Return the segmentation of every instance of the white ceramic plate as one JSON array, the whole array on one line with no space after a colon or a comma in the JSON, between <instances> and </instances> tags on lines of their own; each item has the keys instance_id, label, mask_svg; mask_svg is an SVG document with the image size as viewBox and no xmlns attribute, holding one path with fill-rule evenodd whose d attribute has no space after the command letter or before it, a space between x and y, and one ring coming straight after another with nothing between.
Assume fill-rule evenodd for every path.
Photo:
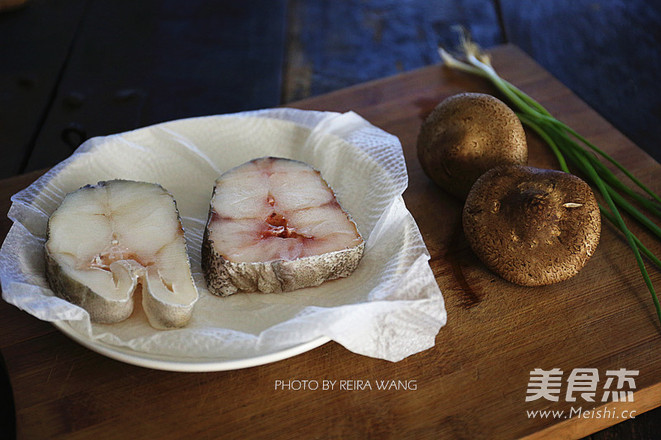
<instances>
[{"instance_id":1,"label":"white ceramic plate","mask_svg":"<svg viewBox=\"0 0 661 440\"><path fill-rule=\"evenodd\" d=\"M234 370L263 365L286 359L306 352L316 348L330 341L328 337L320 337L305 343L271 353L257 356L239 359L225 359L219 358L215 359L159 355L155 355L131 350L127 348L112 345L90 339L73 329L67 321L56 321L52 323L56 328L76 342L91 350L115 360L138 366L160 370L180 372L208 372Z\"/></svg>"},{"instance_id":2,"label":"white ceramic plate","mask_svg":"<svg viewBox=\"0 0 661 440\"><path fill-rule=\"evenodd\" d=\"M422 237L401 196L408 183L403 154L398 139L368 123L357 115L278 109L251 113L179 120L88 141L71 156L23 191L14 196L10 216L14 223L0 251L0 273L4 299L42 320L54 322L57 328L75 341L110 358L140 366L175 371L215 371L249 367L285 359L317 347L332 339L356 353L395 361L434 345L435 337L446 318L442 296L428 263L428 256ZM48 219L67 193L87 184L118 178L160 183L174 195L184 225L193 275L200 294L188 327L160 332L149 326L139 307L128 320L108 326L90 323L89 316L84 310L52 295L43 271L43 247ZM208 293L202 273L200 249L214 180L225 170L261 156L279 156L301 160L317 168L334 189L342 206L351 214L367 244L362 262L350 277L328 282L313 288L279 294L239 294L222 299Z\"/></svg>"}]
</instances>

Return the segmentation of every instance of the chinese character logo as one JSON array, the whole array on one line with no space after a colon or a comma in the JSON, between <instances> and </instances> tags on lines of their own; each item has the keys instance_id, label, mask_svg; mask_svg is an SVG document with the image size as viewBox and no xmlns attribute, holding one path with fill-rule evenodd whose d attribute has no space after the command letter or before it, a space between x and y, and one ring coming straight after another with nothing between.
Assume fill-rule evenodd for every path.
<instances>
[{"instance_id":1,"label":"chinese character logo","mask_svg":"<svg viewBox=\"0 0 661 440\"><path fill-rule=\"evenodd\" d=\"M560 392L562 376L563 372L557 368L548 371L537 368L530 372L530 379L526 398L526 402L544 398L548 400L557 402L560 399L558 395Z\"/></svg>"},{"instance_id":2,"label":"chinese character logo","mask_svg":"<svg viewBox=\"0 0 661 440\"><path fill-rule=\"evenodd\" d=\"M547 370L536 368L530 372L527 391L526 402L543 399L558 403L563 382L563 371L558 368ZM578 397L587 402L594 402L598 392L600 376L597 368L576 368L571 371L566 381L565 402L576 402ZM607 370L605 375L607 379L602 387L603 392L601 402L608 402L610 398L615 402L634 402L635 378L639 374L639 370L629 370L622 368L617 370Z\"/></svg>"},{"instance_id":3,"label":"chinese character logo","mask_svg":"<svg viewBox=\"0 0 661 440\"><path fill-rule=\"evenodd\" d=\"M575 402L576 400L574 393L579 393L583 400L590 402L594 402L594 397L596 393L599 380L598 369L580 368L575 368L571 373L567 381L567 388L565 398L567 402Z\"/></svg>"},{"instance_id":4,"label":"chinese character logo","mask_svg":"<svg viewBox=\"0 0 661 440\"><path fill-rule=\"evenodd\" d=\"M635 388L635 382L633 377L638 376L639 372L638 370L627 370L622 368L618 370L607 370L605 375L609 376L604 386L604 393L602 398L602 402L607 402L610 394L614 402L634 402L633 391ZM610 390L610 388L615 378L617 378L616 391Z\"/></svg>"}]
</instances>

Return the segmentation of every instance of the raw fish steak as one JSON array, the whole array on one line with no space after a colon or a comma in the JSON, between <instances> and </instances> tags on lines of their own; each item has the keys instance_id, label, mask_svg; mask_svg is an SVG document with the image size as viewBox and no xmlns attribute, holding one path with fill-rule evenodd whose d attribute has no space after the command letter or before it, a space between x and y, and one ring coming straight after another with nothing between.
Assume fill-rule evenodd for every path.
<instances>
[{"instance_id":1,"label":"raw fish steak","mask_svg":"<svg viewBox=\"0 0 661 440\"><path fill-rule=\"evenodd\" d=\"M199 294L192 278L184 234L174 198L158 184L121 180L114 180L86 186L68 194L48 221L48 237L45 247L47 278L52 289L57 295L87 310L93 322L104 323L116 323L130 317L134 306L134 293L141 292L143 309L151 325L159 329L181 327L187 324Z\"/></svg>"},{"instance_id":2,"label":"raw fish steak","mask_svg":"<svg viewBox=\"0 0 661 440\"><path fill-rule=\"evenodd\" d=\"M318 285L326 281L349 276L358 266L364 250L364 242L354 222L339 204L334 193L318 171L303 162L282 158L266 157L253 160L226 172L215 183L202 249L202 265L209 289L213 294L225 296L238 292L261 292L268 293L289 291Z\"/></svg>"}]
</instances>

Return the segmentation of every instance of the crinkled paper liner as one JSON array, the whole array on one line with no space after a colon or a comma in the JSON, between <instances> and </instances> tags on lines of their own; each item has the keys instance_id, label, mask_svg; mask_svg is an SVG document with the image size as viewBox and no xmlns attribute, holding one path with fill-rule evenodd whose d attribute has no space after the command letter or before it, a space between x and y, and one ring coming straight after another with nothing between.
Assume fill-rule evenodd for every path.
<instances>
[{"instance_id":1,"label":"crinkled paper liner","mask_svg":"<svg viewBox=\"0 0 661 440\"><path fill-rule=\"evenodd\" d=\"M44 321L66 321L80 337L141 353L188 359L215 359L234 360L271 354L326 337L361 355L397 361L433 346L438 332L447 320L443 298L428 263L429 256L416 224L400 197L407 186L407 173L399 139L375 127L353 112L343 113L304 111L284 108L178 120L115 135L89 139L69 158L13 197L9 216L14 223L0 250L0 277L4 300ZM138 305L129 320L112 325L92 324L85 310L53 295L44 274L44 245L48 218L68 193L88 184L119 178L159 183L174 195L183 221L193 274L200 296L187 328L163 331L151 329ZM224 171L260 156L286 157L303 161L318 169L337 194L340 204L351 214L366 242L364 257L356 271L348 278L327 282L318 287L278 294L237 294L223 299L209 294L201 271L200 247L214 181Z\"/></svg>"}]
</instances>

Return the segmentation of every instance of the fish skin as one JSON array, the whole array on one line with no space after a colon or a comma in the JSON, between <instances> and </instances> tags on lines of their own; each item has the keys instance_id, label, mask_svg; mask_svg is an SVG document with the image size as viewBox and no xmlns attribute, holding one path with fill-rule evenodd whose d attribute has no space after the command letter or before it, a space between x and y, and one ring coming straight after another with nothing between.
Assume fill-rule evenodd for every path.
<instances>
[{"instance_id":1,"label":"fish skin","mask_svg":"<svg viewBox=\"0 0 661 440\"><path fill-rule=\"evenodd\" d=\"M213 243L205 232L202 250L202 266L207 282L207 287L211 293L220 296L228 296L238 292L281 293L319 285L326 281L347 277L353 273L358 266L362 258L365 245L364 241L355 247L329 253L304 257L293 260L278 260L266 262L243 262L235 263L227 260L214 250Z\"/></svg>"},{"instance_id":2,"label":"fish skin","mask_svg":"<svg viewBox=\"0 0 661 440\"><path fill-rule=\"evenodd\" d=\"M90 315L91 321L96 323L109 324L120 322L126 319L132 314L134 306L133 295L128 295L124 300L111 300L95 292L87 286L68 276L58 262L55 260L46 246L45 254L46 264L46 275L49 285L57 296L85 309Z\"/></svg>"},{"instance_id":3,"label":"fish skin","mask_svg":"<svg viewBox=\"0 0 661 440\"><path fill-rule=\"evenodd\" d=\"M215 184L201 251L202 257L202 267L209 291L216 296L227 296L241 292L281 293L320 285L326 281L350 276L357 268L363 256L365 244L349 214L341 208L333 192L333 202L347 217L356 230L360 242L356 245L348 248L321 254L305 256L291 260L280 259L268 261L246 262L232 262L216 251L211 235L210 226L216 214L213 203L218 185ZM267 157L253 160L243 165L262 160L272 160L297 162L318 173L318 171L303 162L280 158ZM320 182L332 190L319 174ZM240 166L229 171L237 170ZM221 181L223 175L216 182Z\"/></svg>"}]
</instances>

